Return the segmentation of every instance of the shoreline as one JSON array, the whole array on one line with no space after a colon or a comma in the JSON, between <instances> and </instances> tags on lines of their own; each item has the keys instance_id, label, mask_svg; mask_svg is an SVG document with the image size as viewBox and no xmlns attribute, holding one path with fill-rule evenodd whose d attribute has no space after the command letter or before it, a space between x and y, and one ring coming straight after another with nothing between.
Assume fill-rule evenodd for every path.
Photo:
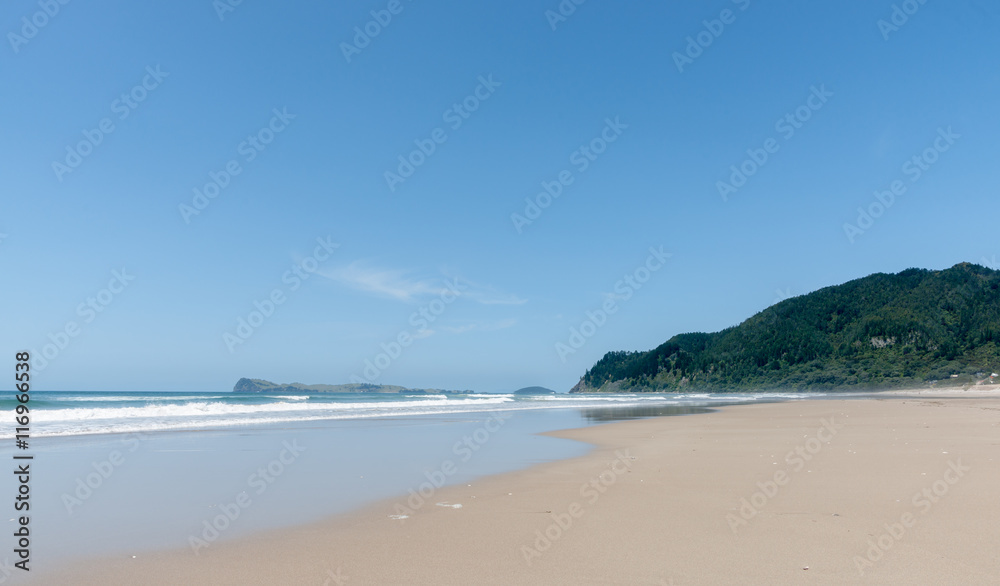
<instances>
[{"instance_id":1,"label":"shoreline","mask_svg":"<svg viewBox=\"0 0 1000 586\"><path fill-rule=\"evenodd\" d=\"M1000 531L988 523L1000 515L992 496L1000 492L1000 479L990 446L998 436L995 396L952 403L881 394L863 398L834 398L727 406L697 418L665 417L616 422L543 434L588 443L593 448L585 455L436 489L418 507L404 495L324 520L217 543L195 556L190 549L161 551L135 559L101 558L38 577L51 583L218 584L273 583L337 584L598 583L679 584L698 583L829 583L881 581L988 583L998 581L997 563L984 544L1000 541ZM927 486L935 489L956 458L972 469L926 510L903 501ZM903 528L903 535L882 552L882 526ZM875 539L876 550L868 556L866 539ZM904 526L907 513L916 519L913 527ZM406 519L389 518L409 512Z\"/></svg>"},{"instance_id":2,"label":"shoreline","mask_svg":"<svg viewBox=\"0 0 1000 586\"><path fill-rule=\"evenodd\" d=\"M987 397L991 396L1000 397L1000 385L978 385L968 388L951 388L929 389L907 390L889 390L877 393L893 396L933 396L938 395L944 397L953 397L963 395L971 397Z\"/></svg>"}]
</instances>

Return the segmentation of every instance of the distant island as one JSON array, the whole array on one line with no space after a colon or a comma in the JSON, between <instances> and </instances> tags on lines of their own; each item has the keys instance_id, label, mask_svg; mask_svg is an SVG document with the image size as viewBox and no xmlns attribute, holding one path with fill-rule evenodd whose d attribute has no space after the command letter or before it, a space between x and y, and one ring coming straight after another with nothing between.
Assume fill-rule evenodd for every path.
<instances>
[{"instance_id":1,"label":"distant island","mask_svg":"<svg viewBox=\"0 0 1000 586\"><path fill-rule=\"evenodd\" d=\"M740 324L717 333L692 333L677 335L651 351L610 351L587 371L570 393L623 392L814 390L863 390L1000 384L1000 272L966 262L942 271L912 269L896 274L877 274L780 302Z\"/></svg>"},{"instance_id":2,"label":"distant island","mask_svg":"<svg viewBox=\"0 0 1000 586\"><path fill-rule=\"evenodd\" d=\"M237 382L232 392L243 393L390 393L421 394L469 394L475 392L471 390L452 391L436 389L416 389L393 385L365 384L357 384L353 383L336 385L307 385L299 383L280 384L260 379L241 378Z\"/></svg>"},{"instance_id":3,"label":"distant island","mask_svg":"<svg viewBox=\"0 0 1000 586\"><path fill-rule=\"evenodd\" d=\"M515 395L549 395L556 394L556 391L544 387L536 386L531 386L520 389L514 392Z\"/></svg>"}]
</instances>

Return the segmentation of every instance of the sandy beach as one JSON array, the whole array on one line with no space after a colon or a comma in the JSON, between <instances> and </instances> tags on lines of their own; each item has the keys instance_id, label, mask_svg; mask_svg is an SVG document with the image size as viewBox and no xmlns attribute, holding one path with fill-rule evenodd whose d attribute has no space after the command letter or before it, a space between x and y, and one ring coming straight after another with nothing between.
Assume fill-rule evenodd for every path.
<instances>
[{"instance_id":1,"label":"sandy beach","mask_svg":"<svg viewBox=\"0 0 1000 586\"><path fill-rule=\"evenodd\" d=\"M195 554L189 549L94 561L53 574L32 572L37 583L90 585L129 584L313 584L317 585L372 584L995 584L1000 583L1000 499L1000 399L993 397L910 398L887 395L881 398L816 400L728 407L711 414L626 421L555 433L596 446L588 455L458 486L424 490L424 497L402 496L344 516L211 545Z\"/></svg>"}]
</instances>

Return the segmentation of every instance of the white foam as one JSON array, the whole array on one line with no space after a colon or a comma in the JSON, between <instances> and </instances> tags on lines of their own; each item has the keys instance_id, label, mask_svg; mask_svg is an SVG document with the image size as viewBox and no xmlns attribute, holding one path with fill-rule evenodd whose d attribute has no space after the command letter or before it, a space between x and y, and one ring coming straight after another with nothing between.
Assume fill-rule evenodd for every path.
<instances>
[{"instance_id":1,"label":"white foam","mask_svg":"<svg viewBox=\"0 0 1000 586\"><path fill-rule=\"evenodd\" d=\"M240 404L198 401L181 404L165 404L115 408L109 407L98 408L42 409L35 412L34 420L39 423L45 423L102 419L167 418L198 417L217 415L246 415L272 413L288 413L312 411L334 413L346 411L405 410L429 406L462 406L495 405L511 401L505 398L491 399L472 399L421 401L325 402L297 403Z\"/></svg>"},{"instance_id":2,"label":"white foam","mask_svg":"<svg viewBox=\"0 0 1000 586\"><path fill-rule=\"evenodd\" d=\"M134 395L130 397L81 397L79 405L67 409L41 408L33 411L33 421L39 425L36 436L62 436L225 428L267 424L335 420L364 419L405 416L578 408L594 408L684 405L710 405L720 403L751 402L763 399L798 399L823 395L798 393L718 394L631 394L594 396L589 394L528 397L516 397L506 394L396 396L396 400L379 397L368 400L351 397L347 400L313 395L261 395L263 402L246 403L246 396L182 395L196 400L180 401L172 397ZM134 405L86 407L84 401L133 400ZM13 438L13 429L0 430L0 439ZM69 406L72 399L64 399Z\"/></svg>"},{"instance_id":3,"label":"white foam","mask_svg":"<svg viewBox=\"0 0 1000 586\"><path fill-rule=\"evenodd\" d=\"M196 396L188 395L182 395L172 396L168 395L144 396L140 395L122 396L116 396L100 395L96 397L91 397L76 395L68 396L46 395L37 397L46 401L69 402L132 402L173 401L208 400L227 399L232 397L226 395L208 396L200 395Z\"/></svg>"}]
</instances>

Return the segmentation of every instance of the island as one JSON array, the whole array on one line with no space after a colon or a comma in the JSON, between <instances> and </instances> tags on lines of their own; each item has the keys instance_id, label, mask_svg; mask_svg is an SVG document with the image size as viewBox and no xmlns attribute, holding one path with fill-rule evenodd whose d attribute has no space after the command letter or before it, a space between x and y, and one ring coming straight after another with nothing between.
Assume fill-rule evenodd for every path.
<instances>
[{"instance_id":1,"label":"island","mask_svg":"<svg viewBox=\"0 0 1000 586\"><path fill-rule=\"evenodd\" d=\"M322 393L368 393L423 394L470 394L476 391L468 390L415 389L394 385L387 385L359 383L354 383L330 385L324 384L308 385L300 383L281 384L261 379L239 378L232 391L238 393L307 393L311 394Z\"/></svg>"},{"instance_id":2,"label":"island","mask_svg":"<svg viewBox=\"0 0 1000 586\"><path fill-rule=\"evenodd\" d=\"M897 274L876 274L777 303L736 326L714 333L690 333L677 335L651 351L609 351L588 370L570 392L778 391L869 390L1000 385L1000 271L964 262L944 271L910 269Z\"/></svg>"},{"instance_id":3,"label":"island","mask_svg":"<svg viewBox=\"0 0 1000 586\"><path fill-rule=\"evenodd\" d=\"M532 386L530 387L526 387L518 390L513 393L515 395L525 395L529 396L536 395L552 395L556 394L556 391L543 387L539 386Z\"/></svg>"}]
</instances>

